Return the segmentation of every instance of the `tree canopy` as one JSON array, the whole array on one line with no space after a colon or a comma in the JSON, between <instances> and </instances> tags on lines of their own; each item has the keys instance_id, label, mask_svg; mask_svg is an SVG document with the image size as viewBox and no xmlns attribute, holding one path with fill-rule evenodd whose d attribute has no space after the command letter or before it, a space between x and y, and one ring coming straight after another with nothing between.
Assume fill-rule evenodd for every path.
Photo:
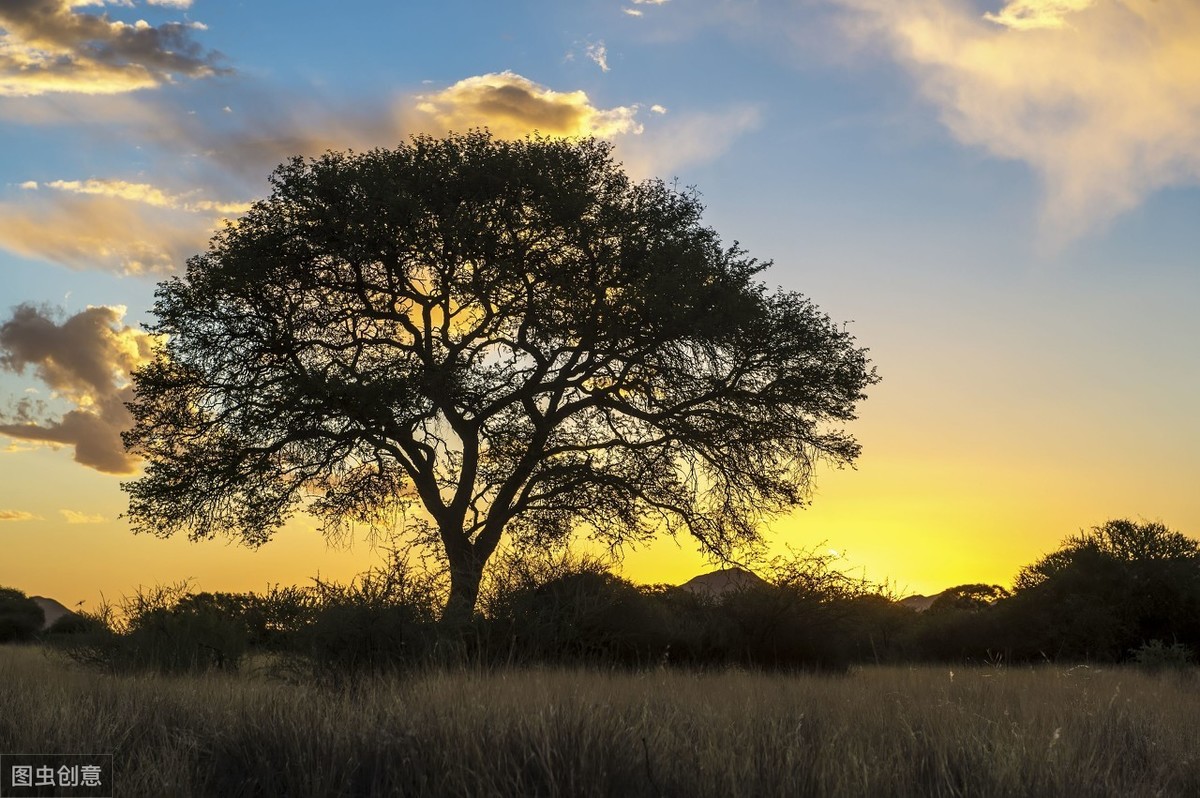
<instances>
[{"instance_id":1,"label":"tree canopy","mask_svg":"<svg viewBox=\"0 0 1200 798\"><path fill-rule=\"evenodd\" d=\"M1015 590L1028 590L1054 582L1066 582L1076 574L1083 574L1085 578L1094 578L1106 569L1116 572L1131 573L1141 569L1161 570L1165 567L1180 564L1194 571L1200 564L1200 543L1158 522L1136 522L1126 519L1115 519L1067 538L1058 550L1023 568L1015 579Z\"/></svg>"},{"instance_id":2,"label":"tree canopy","mask_svg":"<svg viewBox=\"0 0 1200 798\"><path fill-rule=\"evenodd\" d=\"M150 331L164 336L154 361L135 373L134 428L124 436L128 449L146 459L144 476L126 484L134 530L201 538L225 531L253 545L262 544L299 508L315 515L334 533L353 523L389 526L399 518L440 542L451 571L450 607L470 613L484 565L506 534L519 545L551 545L579 531L615 546L686 532L717 557L758 541L760 519L806 502L814 463L851 464L860 447L843 426L877 376L852 336L798 293L769 289L756 278L767 267L702 224L699 195L655 180L633 182L613 160L610 145L592 139L503 141L479 131L442 138L416 137L395 148L291 160L274 171L271 194L214 237L208 251L188 260L186 275L159 284Z\"/></svg>"}]
</instances>

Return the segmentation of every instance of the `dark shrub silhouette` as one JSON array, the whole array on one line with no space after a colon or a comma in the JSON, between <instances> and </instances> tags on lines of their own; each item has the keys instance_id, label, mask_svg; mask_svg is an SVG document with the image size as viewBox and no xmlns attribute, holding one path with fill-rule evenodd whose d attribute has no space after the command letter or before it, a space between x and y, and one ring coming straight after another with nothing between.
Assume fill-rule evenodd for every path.
<instances>
[{"instance_id":1,"label":"dark shrub silhouette","mask_svg":"<svg viewBox=\"0 0 1200 798\"><path fill-rule=\"evenodd\" d=\"M763 582L748 581L740 588L712 596L679 589L658 589L653 595L667 611L671 662L686 664L732 664L768 668L842 668L856 661L879 661L899 655L901 639L890 627L891 622L903 623L908 617L905 611L874 591L872 587L835 569L833 557L804 553L771 561L761 568Z\"/></svg>"},{"instance_id":2,"label":"dark shrub silhouette","mask_svg":"<svg viewBox=\"0 0 1200 798\"><path fill-rule=\"evenodd\" d=\"M0 587L0 643L31 641L42 629L45 619L43 610L37 603L21 591L12 588Z\"/></svg>"},{"instance_id":3,"label":"dark shrub silhouette","mask_svg":"<svg viewBox=\"0 0 1200 798\"><path fill-rule=\"evenodd\" d=\"M939 661L995 663L1004 659L1003 642L1000 632L999 604L1011 594L1003 586L975 583L952 587L939 594L925 611L919 614L909 629L912 641L911 650L920 659Z\"/></svg>"},{"instance_id":4,"label":"dark shrub silhouette","mask_svg":"<svg viewBox=\"0 0 1200 798\"><path fill-rule=\"evenodd\" d=\"M102 621L92 616L77 612L67 612L59 617L46 630L47 635L52 637L82 635L92 634L104 631L105 627Z\"/></svg>"},{"instance_id":5,"label":"dark shrub silhouette","mask_svg":"<svg viewBox=\"0 0 1200 798\"><path fill-rule=\"evenodd\" d=\"M918 615L889 596L875 592L843 599L840 608L840 633L834 643L840 647L842 660L863 663L885 664L905 661L912 656L911 631L918 621Z\"/></svg>"},{"instance_id":6,"label":"dark shrub silhouette","mask_svg":"<svg viewBox=\"0 0 1200 798\"><path fill-rule=\"evenodd\" d=\"M1061 548L1022 570L1016 580L1013 598L1003 603L1004 626L1009 646L1015 655L1026 658L1121 660L1153 639L1195 648L1200 642L1200 543L1157 523L1114 520L1066 539Z\"/></svg>"},{"instance_id":7,"label":"dark shrub silhouette","mask_svg":"<svg viewBox=\"0 0 1200 798\"><path fill-rule=\"evenodd\" d=\"M400 553L394 551L387 566L370 570L344 585L316 580L306 602L298 595L281 595L274 605L275 613L293 613L293 623L299 622L287 635L283 650L304 657L300 664L322 679L338 679L345 675L368 671L381 671L432 663L439 654L451 655L451 651L439 652L435 625L445 592L439 574L410 568ZM455 656L459 653L457 641L447 640Z\"/></svg>"},{"instance_id":8,"label":"dark shrub silhouette","mask_svg":"<svg viewBox=\"0 0 1200 798\"><path fill-rule=\"evenodd\" d=\"M237 669L248 647L248 630L240 614L233 609L236 603L219 594L191 594L186 592L186 585L139 590L125 605L126 621L119 645L114 652L114 665L120 668L143 668L166 672L217 669Z\"/></svg>"},{"instance_id":9,"label":"dark shrub silhouette","mask_svg":"<svg viewBox=\"0 0 1200 798\"><path fill-rule=\"evenodd\" d=\"M645 664L657 661L666 653L668 620L666 611L648 592L611 573L607 563L599 559L566 553L529 556L507 555L499 559L481 597L483 635L489 658L495 661L530 661L568 663Z\"/></svg>"}]
</instances>

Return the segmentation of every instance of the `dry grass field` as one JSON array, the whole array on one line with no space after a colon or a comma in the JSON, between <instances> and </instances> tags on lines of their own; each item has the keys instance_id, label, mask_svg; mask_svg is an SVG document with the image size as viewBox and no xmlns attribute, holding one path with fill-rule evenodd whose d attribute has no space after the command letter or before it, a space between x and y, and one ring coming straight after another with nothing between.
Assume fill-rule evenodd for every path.
<instances>
[{"instance_id":1,"label":"dry grass field","mask_svg":"<svg viewBox=\"0 0 1200 798\"><path fill-rule=\"evenodd\" d=\"M180 677L104 675L78 666L38 647L0 646L0 752L114 753L119 796L342 796L375 795L496 796L1200 796L1200 679L1194 671L1147 672L1129 668L1020 669L868 668L840 675L655 670L640 673L578 670L441 671L362 680L353 686L333 689L284 682L260 671Z\"/></svg>"}]
</instances>

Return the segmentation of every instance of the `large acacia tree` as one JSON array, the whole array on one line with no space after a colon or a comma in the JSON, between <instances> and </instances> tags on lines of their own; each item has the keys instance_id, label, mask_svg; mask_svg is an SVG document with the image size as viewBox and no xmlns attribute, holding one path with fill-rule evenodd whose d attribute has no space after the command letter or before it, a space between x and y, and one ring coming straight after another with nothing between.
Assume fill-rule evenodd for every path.
<instances>
[{"instance_id":1,"label":"large acacia tree","mask_svg":"<svg viewBox=\"0 0 1200 798\"><path fill-rule=\"evenodd\" d=\"M452 573L448 613L462 617L472 612L485 563L506 534L519 545L549 545L580 531L617 546L684 531L718 557L757 540L762 517L805 503L815 462L852 463L860 447L841 427L876 376L852 337L799 294L769 290L754 278L765 267L703 225L698 197L655 180L634 183L613 160L609 144L593 140L499 140L481 131L444 138L416 137L394 149L295 159L274 171L271 195L213 238L209 250L188 260L187 273L159 285L151 331L166 336L155 360L135 374L134 428L125 435L127 448L146 459L144 476L126 484L135 530L206 537L220 531L260 545L298 508L322 518L328 531L406 519L439 540Z\"/></svg>"}]
</instances>

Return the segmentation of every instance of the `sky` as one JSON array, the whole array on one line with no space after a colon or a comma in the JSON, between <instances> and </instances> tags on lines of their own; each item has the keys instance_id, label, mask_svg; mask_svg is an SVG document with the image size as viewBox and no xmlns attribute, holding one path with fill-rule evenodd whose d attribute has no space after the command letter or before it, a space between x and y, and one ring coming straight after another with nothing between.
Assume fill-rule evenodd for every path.
<instances>
[{"instance_id":1,"label":"sky","mask_svg":"<svg viewBox=\"0 0 1200 798\"><path fill-rule=\"evenodd\" d=\"M810 505L763 526L772 551L834 553L841 567L903 593L929 593L967 581L1010 585L1017 571L1078 531L1113 518L1153 519L1191 536L1200 535L1200 151L1200 3L1184 0L591 0L573 3L330 3L208 0L2 0L0 21L0 584L88 607L147 586L190 580L199 589L240 591L352 576L382 561L365 537L331 548L311 520L295 520L257 551L224 539L196 542L131 534L121 485L141 468L120 446L131 372L148 357L154 287L204 249L212 232L268 192L270 170L290 156L395 145L412 135L487 126L497 135L592 135L610 140L629 173L697 187L706 206L705 223L773 266L761 276L770 286L803 293L852 332L881 375L850 428L864 448L855 469L818 469ZM667 539L626 554L620 571L634 581L679 583L712 567L687 539Z\"/></svg>"}]
</instances>

